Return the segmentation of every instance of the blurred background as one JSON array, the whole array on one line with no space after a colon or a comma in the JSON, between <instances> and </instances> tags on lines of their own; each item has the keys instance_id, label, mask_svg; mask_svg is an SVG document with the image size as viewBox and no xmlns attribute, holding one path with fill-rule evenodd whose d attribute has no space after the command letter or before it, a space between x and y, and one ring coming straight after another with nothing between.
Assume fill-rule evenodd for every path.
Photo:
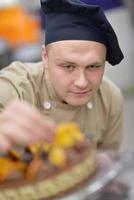
<instances>
[{"instance_id":1,"label":"blurred background","mask_svg":"<svg viewBox=\"0 0 134 200\"><path fill-rule=\"evenodd\" d=\"M41 46L44 41L45 27L44 19L45 17L40 9L40 0L0 0L0 69L1 69L10 64L12 61L17 60L27 62L35 62L41 60ZM124 136L122 145L121 150L125 150L134 149L134 69L133 65L134 61L134 10L134 0L83 0L84 2L92 4L97 4L102 6L109 20L114 28L119 40L120 45L125 57L125 59L117 66L112 67L107 63L106 71L105 74L120 87L123 92L124 98Z\"/></svg>"}]
</instances>

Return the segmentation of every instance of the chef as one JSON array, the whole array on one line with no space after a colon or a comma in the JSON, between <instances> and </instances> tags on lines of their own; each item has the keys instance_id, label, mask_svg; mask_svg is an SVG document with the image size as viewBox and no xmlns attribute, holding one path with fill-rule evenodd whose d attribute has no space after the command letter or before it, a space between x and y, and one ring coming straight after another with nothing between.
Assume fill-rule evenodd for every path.
<instances>
[{"instance_id":1,"label":"chef","mask_svg":"<svg viewBox=\"0 0 134 200\"><path fill-rule=\"evenodd\" d=\"M117 150L120 146L122 135L122 124L123 98L120 90L117 86L104 76L106 61L112 65L116 65L120 63L123 58L123 55L119 45L117 37L112 27L106 17L101 7L92 5L86 4L78 0L41 0L41 6L42 10L45 14L45 44L42 45L42 61L38 63L24 63L16 61L11 64L0 71L0 128L0 149L6 151L14 145L18 144L22 145L43 139L49 142L53 141L56 124L69 121L77 123L81 129L81 131L89 137L94 137L97 143L98 148Z\"/></svg>"}]
</instances>

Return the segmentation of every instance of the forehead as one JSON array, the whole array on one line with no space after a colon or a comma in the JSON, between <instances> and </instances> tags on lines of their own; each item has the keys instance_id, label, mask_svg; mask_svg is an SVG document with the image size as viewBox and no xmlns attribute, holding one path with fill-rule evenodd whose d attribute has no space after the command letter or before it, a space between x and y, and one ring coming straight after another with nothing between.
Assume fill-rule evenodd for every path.
<instances>
[{"instance_id":1,"label":"forehead","mask_svg":"<svg viewBox=\"0 0 134 200\"><path fill-rule=\"evenodd\" d=\"M49 46L48 44L49 53L50 55L51 53L54 58L62 58L60 57L67 58L71 58L80 57L84 59L85 58L89 58L90 60L90 57L94 56L101 59L101 58L105 59L106 53L106 46L101 43L96 42L92 41L74 40L67 40L65 41L60 41L52 43Z\"/></svg>"},{"instance_id":2,"label":"forehead","mask_svg":"<svg viewBox=\"0 0 134 200\"><path fill-rule=\"evenodd\" d=\"M94 48L100 48L104 49L106 48L104 44L97 42L93 41L79 40L66 40L64 41L60 41L52 43L49 45L48 44L49 48L54 49L58 49L56 48L61 49L63 49L64 48L72 50L75 49L75 50L79 47L87 49Z\"/></svg>"}]
</instances>

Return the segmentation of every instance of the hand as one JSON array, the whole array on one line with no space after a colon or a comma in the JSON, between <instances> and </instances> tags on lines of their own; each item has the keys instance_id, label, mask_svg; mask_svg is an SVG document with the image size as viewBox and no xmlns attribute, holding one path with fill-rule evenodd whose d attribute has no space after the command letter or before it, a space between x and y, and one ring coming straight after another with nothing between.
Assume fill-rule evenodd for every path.
<instances>
[{"instance_id":1,"label":"hand","mask_svg":"<svg viewBox=\"0 0 134 200\"><path fill-rule=\"evenodd\" d=\"M10 103L0 114L0 151L6 151L10 149L13 145L25 145L29 143L37 141L42 139L47 141L50 142L53 140L55 128L55 123L47 118L45 118L34 108L30 105L24 102L18 101L18 100Z\"/></svg>"}]
</instances>

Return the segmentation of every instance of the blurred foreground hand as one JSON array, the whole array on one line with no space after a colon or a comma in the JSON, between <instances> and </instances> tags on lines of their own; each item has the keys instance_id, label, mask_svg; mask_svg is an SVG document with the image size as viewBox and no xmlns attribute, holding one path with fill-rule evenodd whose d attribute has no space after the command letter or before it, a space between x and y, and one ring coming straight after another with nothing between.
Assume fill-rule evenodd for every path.
<instances>
[{"instance_id":1,"label":"blurred foreground hand","mask_svg":"<svg viewBox=\"0 0 134 200\"><path fill-rule=\"evenodd\" d=\"M55 130L55 123L47 118L45 118L34 108L30 105L25 102L26 103L17 100L16 102L16 100L12 102L0 113L0 151L5 151L9 150L12 146L17 145L26 145L26 144L40 140L45 140L50 143L53 139Z\"/></svg>"}]
</instances>

